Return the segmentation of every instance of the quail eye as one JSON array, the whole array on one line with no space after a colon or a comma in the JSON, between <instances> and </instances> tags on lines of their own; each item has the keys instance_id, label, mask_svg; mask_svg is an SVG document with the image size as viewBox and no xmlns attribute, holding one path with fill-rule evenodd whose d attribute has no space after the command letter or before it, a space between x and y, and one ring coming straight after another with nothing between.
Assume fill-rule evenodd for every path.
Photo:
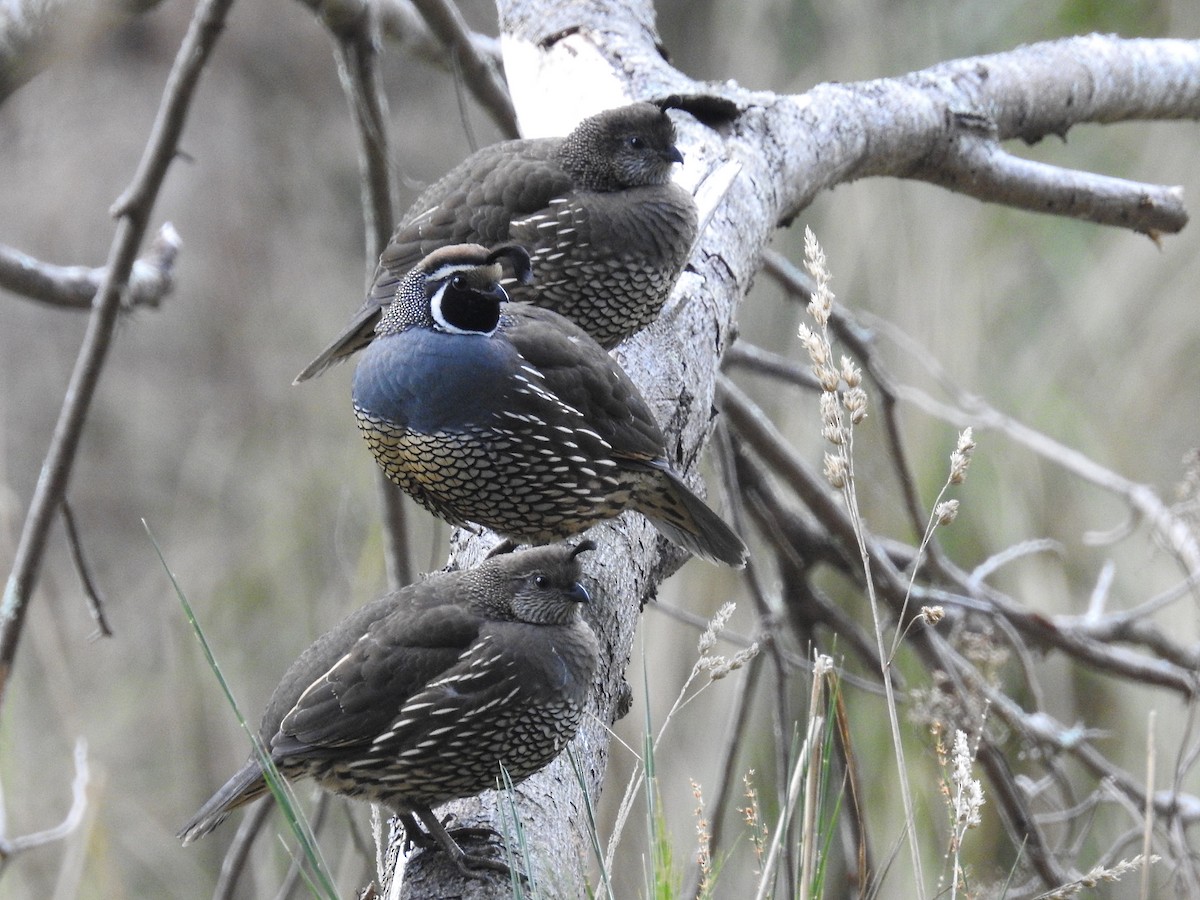
<instances>
[{"instance_id":1,"label":"quail eye","mask_svg":"<svg viewBox=\"0 0 1200 900\"><path fill-rule=\"evenodd\" d=\"M627 145L632 149L638 151L644 149L646 145L643 138L635 135L627 138Z\"/></svg>"},{"instance_id":2,"label":"quail eye","mask_svg":"<svg viewBox=\"0 0 1200 900\"><path fill-rule=\"evenodd\" d=\"M550 581L549 577L543 574L534 575L534 584L540 589L547 589L550 585Z\"/></svg>"}]
</instances>

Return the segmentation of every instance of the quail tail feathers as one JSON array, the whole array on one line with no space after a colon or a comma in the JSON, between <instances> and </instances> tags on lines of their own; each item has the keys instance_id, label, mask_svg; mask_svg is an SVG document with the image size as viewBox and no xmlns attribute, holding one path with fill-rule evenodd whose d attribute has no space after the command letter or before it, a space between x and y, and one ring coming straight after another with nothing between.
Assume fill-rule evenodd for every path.
<instances>
[{"instance_id":1,"label":"quail tail feathers","mask_svg":"<svg viewBox=\"0 0 1200 900\"><path fill-rule=\"evenodd\" d=\"M267 786L258 767L248 762L219 790L209 799L177 833L177 837L185 846L207 835L217 827L235 810L267 793Z\"/></svg>"},{"instance_id":2,"label":"quail tail feathers","mask_svg":"<svg viewBox=\"0 0 1200 900\"><path fill-rule=\"evenodd\" d=\"M696 555L716 563L723 563L735 568L744 568L748 558L748 550L738 535L710 508L688 488L675 472L664 464L651 464L655 472L654 489L639 497L636 506L667 538Z\"/></svg>"},{"instance_id":3,"label":"quail tail feathers","mask_svg":"<svg viewBox=\"0 0 1200 900\"><path fill-rule=\"evenodd\" d=\"M366 346L373 340L376 326L381 314L381 307L364 307L357 312L341 334L298 374L293 381L293 385L298 385L323 373L337 362L343 361Z\"/></svg>"}]
</instances>

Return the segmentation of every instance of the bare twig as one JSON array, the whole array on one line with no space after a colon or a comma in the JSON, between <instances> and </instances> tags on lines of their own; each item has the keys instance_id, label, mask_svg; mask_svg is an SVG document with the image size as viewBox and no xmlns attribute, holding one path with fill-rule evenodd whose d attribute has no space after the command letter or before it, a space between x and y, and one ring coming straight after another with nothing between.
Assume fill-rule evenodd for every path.
<instances>
[{"instance_id":1,"label":"bare twig","mask_svg":"<svg viewBox=\"0 0 1200 900\"><path fill-rule=\"evenodd\" d=\"M761 626L760 643L771 656L775 687L775 704L777 713L775 749L777 771L786 771L792 746L792 737L788 724L791 720L791 708L788 702L788 683L792 667L785 658L784 650L778 637L780 633L778 621L781 617L782 605L778 591L764 583L763 567L752 558L748 560L744 574L744 581L754 602ZM715 435L727 494L730 498L742 496L734 453L731 429L720 427ZM734 527L741 533L745 533L745 511L741 503L733 503ZM798 869L795 848L790 843L785 850L786 869L790 875ZM781 794L780 799L781 805L787 798Z\"/></svg>"},{"instance_id":2,"label":"bare twig","mask_svg":"<svg viewBox=\"0 0 1200 900\"><path fill-rule=\"evenodd\" d=\"M372 18L368 13L359 19L359 28L337 37L336 50L342 81L358 133L363 207L366 232L366 253L368 280L372 277L376 262L389 240L395 217L388 154L386 100L379 78ZM377 481L383 513L385 560L389 582L394 589L410 582L413 576L407 530L407 515L403 494L379 471Z\"/></svg>"},{"instance_id":3,"label":"bare twig","mask_svg":"<svg viewBox=\"0 0 1200 900\"><path fill-rule=\"evenodd\" d=\"M366 239L366 273L368 289L379 258L390 237L395 221L388 155L387 102L380 83L377 61L377 41L376 24L368 8L354 21L333 32L339 75L354 123L358 144L361 179L360 183Z\"/></svg>"},{"instance_id":4,"label":"bare twig","mask_svg":"<svg viewBox=\"0 0 1200 900\"><path fill-rule=\"evenodd\" d=\"M5 0L0 9L0 104L51 62L51 48L57 33L70 28L91 31L98 27L115 28L136 16L145 13L159 4L160 0L95 4L82 4L69 0ZM89 20L82 25L80 19Z\"/></svg>"},{"instance_id":5,"label":"bare twig","mask_svg":"<svg viewBox=\"0 0 1200 900\"><path fill-rule=\"evenodd\" d=\"M819 386L809 367L796 362L788 357L769 351L740 340L728 350L722 360L723 369L728 370L739 368L749 372L774 378L810 391L819 391Z\"/></svg>"},{"instance_id":6,"label":"bare twig","mask_svg":"<svg viewBox=\"0 0 1200 900\"><path fill-rule=\"evenodd\" d=\"M128 280L154 204L177 146L199 77L221 31L232 0L200 0L172 67L154 126L133 181L114 206L113 214L119 218L104 278L96 294L96 300L56 426L26 518L0 608L0 702L8 683L25 618L27 605L37 579L52 518L64 495L86 417L109 350L123 290Z\"/></svg>"},{"instance_id":7,"label":"bare twig","mask_svg":"<svg viewBox=\"0 0 1200 900\"><path fill-rule=\"evenodd\" d=\"M424 18L415 8L412 0L377 0L375 7L379 16L381 32L385 38L399 42L403 50L427 63L449 71L454 69L447 57L446 46L430 29ZM498 38L472 31L466 35L475 55L488 60L496 72L502 68Z\"/></svg>"},{"instance_id":8,"label":"bare twig","mask_svg":"<svg viewBox=\"0 0 1200 900\"><path fill-rule=\"evenodd\" d=\"M340 77L358 136L361 195L366 236L366 269L368 290L379 258L390 237L395 220L387 134L387 103L380 81L377 60L377 24L370 7L361 7L358 16L338 20L338 28L330 25ZM402 494L381 471L376 474L383 513L385 560L389 583L396 588L411 581L413 576L407 533L406 510Z\"/></svg>"},{"instance_id":9,"label":"bare twig","mask_svg":"<svg viewBox=\"0 0 1200 900\"><path fill-rule=\"evenodd\" d=\"M213 894L213 900L228 900L234 896L241 877L245 870L252 845L260 833L269 815L277 806L273 803L265 800L252 805L242 820L223 858L219 878Z\"/></svg>"},{"instance_id":10,"label":"bare twig","mask_svg":"<svg viewBox=\"0 0 1200 900\"><path fill-rule=\"evenodd\" d=\"M1124 500L1136 516L1146 521L1180 562L1186 575L1200 574L1200 540L1183 517L1179 515L1148 486L1134 482L1102 466L1079 451L1067 446L997 410L981 398L963 390L952 381L930 355L918 348L915 342L892 324L874 317L869 317L870 326L876 333L884 334L930 372L952 399L952 404L941 402L920 389L907 385L896 386L899 397L931 415L956 425L995 430L1080 478Z\"/></svg>"},{"instance_id":11,"label":"bare twig","mask_svg":"<svg viewBox=\"0 0 1200 900\"><path fill-rule=\"evenodd\" d=\"M750 715L753 709L752 699L763 671L762 655L758 655L748 662L745 676L737 684L737 692L730 705L730 725L727 739L723 742L718 767L720 774L717 791L711 802L709 820L711 824L711 852L714 858L721 858L724 844L724 825L730 805L734 800L741 780L737 771L738 752L742 738L746 735ZM701 880L701 874L697 865L692 865L692 875L684 882L688 887L682 896L695 896Z\"/></svg>"},{"instance_id":12,"label":"bare twig","mask_svg":"<svg viewBox=\"0 0 1200 900\"><path fill-rule=\"evenodd\" d=\"M519 133L515 111L506 85L497 69L493 58L480 52L456 6L448 0L413 0L414 5L457 63L456 69L461 72L468 87L504 134L509 137L517 137Z\"/></svg>"},{"instance_id":13,"label":"bare twig","mask_svg":"<svg viewBox=\"0 0 1200 900\"><path fill-rule=\"evenodd\" d=\"M75 774L72 784L72 804L64 819L54 827L38 832L9 839L0 832L0 871L20 852L63 840L78 828L83 820L87 807L87 789L89 782L89 771L86 742L81 738L76 741L74 752ZM0 821L0 831L2 831L2 821Z\"/></svg>"},{"instance_id":14,"label":"bare twig","mask_svg":"<svg viewBox=\"0 0 1200 900\"><path fill-rule=\"evenodd\" d=\"M88 607L97 627L96 636L111 637L112 633L104 611L105 604L103 596L96 583L86 558L72 509L65 495L60 507L68 539L68 544L88 602Z\"/></svg>"},{"instance_id":15,"label":"bare twig","mask_svg":"<svg viewBox=\"0 0 1200 900\"><path fill-rule=\"evenodd\" d=\"M911 174L966 195L1023 209L1040 211L1155 234L1161 231L1176 233L1187 223L1181 188L1152 185L1069 169L1017 157L1002 150L991 122L980 123L972 117L956 117L950 139L941 145L942 153L932 154Z\"/></svg>"},{"instance_id":16,"label":"bare twig","mask_svg":"<svg viewBox=\"0 0 1200 900\"><path fill-rule=\"evenodd\" d=\"M904 76L850 84L823 84L783 103L797 103L799 108L784 112L807 141L792 148L786 170L796 194L784 202L784 219L801 211L819 191L862 177L885 176L920 179L987 201L1151 233L1177 232L1188 222L1180 191L1174 187L1146 184L1033 163L1005 153L997 142L1016 138L1032 143L1050 135L1063 135L1075 125L1149 119L1194 119L1200 116L1200 42L1176 40L1124 40L1109 36L1091 35L1035 44L1002 53L957 60ZM809 110L823 111L815 129Z\"/></svg>"},{"instance_id":17,"label":"bare twig","mask_svg":"<svg viewBox=\"0 0 1200 900\"><path fill-rule=\"evenodd\" d=\"M42 262L12 248L0 245L0 287L48 305L72 309L87 309L91 307L106 273L106 269L81 266L58 266ZM144 306L156 308L174 287L174 263L182 241L171 223L164 223L147 253L133 264L128 283L121 294L121 305L124 310Z\"/></svg>"},{"instance_id":18,"label":"bare twig","mask_svg":"<svg viewBox=\"0 0 1200 900\"><path fill-rule=\"evenodd\" d=\"M1143 863L1141 885L1141 900L1150 900L1150 860L1153 843L1153 829L1155 818L1155 811L1152 799L1154 795L1156 755L1157 751L1155 730L1156 718L1156 710L1151 709L1147 717L1146 758L1145 782L1147 790L1147 799L1144 809L1144 822L1142 848Z\"/></svg>"}]
</instances>

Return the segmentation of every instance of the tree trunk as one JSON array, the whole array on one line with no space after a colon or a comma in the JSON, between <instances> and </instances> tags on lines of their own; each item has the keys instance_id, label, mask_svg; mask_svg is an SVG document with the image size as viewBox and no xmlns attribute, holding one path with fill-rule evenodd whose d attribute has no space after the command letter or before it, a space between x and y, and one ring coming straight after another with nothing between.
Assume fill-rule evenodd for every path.
<instances>
[{"instance_id":1,"label":"tree trunk","mask_svg":"<svg viewBox=\"0 0 1200 900\"><path fill-rule=\"evenodd\" d=\"M1177 231L1186 221L1181 199L1172 189L1030 164L999 151L998 140L1064 132L1077 122L1143 118L1190 118L1200 115L1200 44L1183 41L1126 41L1097 37L1070 39L999 55L949 63L910 76L855 85L820 85L801 96L784 96L695 82L671 67L660 52L652 5L640 2L564 3L553 0L499 0L506 75L524 136L562 135L588 114L629 101L680 95L697 117L674 113L685 163L681 180L696 192L703 229L688 266L658 322L613 351L657 413L677 465L693 479L714 425L714 384L722 354L736 336L736 312L776 226L790 222L821 190L871 174L924 179L992 201L1130 227L1144 232ZM590 617L604 651L591 710L571 748L594 802L599 795L608 760L609 728L629 690L623 681L642 605L653 598L658 585L685 560L638 515L627 515L592 530L599 548L585 563L594 598ZM591 848L582 790L565 755L515 791L539 893L548 897L584 896ZM417 854L407 865L398 897L508 897L512 890L504 878L464 879L441 854ZM456 825L499 824L498 797L492 794L451 805ZM457 565L475 564L492 541L458 532L451 557ZM1085 95L1075 87L1081 79L1092 87Z\"/></svg>"}]
</instances>

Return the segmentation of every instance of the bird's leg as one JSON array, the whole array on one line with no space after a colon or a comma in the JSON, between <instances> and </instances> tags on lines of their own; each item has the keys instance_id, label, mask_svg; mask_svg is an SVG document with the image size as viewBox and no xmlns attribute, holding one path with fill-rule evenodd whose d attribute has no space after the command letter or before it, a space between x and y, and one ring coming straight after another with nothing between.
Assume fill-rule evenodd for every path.
<instances>
[{"instance_id":1,"label":"bird's leg","mask_svg":"<svg viewBox=\"0 0 1200 900\"><path fill-rule=\"evenodd\" d=\"M405 834L403 849L406 852L414 848L424 850L444 847L435 837L427 832L418 825L415 816L409 812L397 815L403 826ZM445 823L451 820L448 815L441 823L448 836L455 840L476 840L481 841L502 840L502 836L491 827L469 827L445 828Z\"/></svg>"},{"instance_id":2,"label":"bird's leg","mask_svg":"<svg viewBox=\"0 0 1200 900\"><path fill-rule=\"evenodd\" d=\"M459 846L440 820L427 808L421 808L414 811L425 829L425 833L420 832L411 813L399 816L405 826L406 840L419 847L435 844L440 847L448 854L455 865L464 875L471 877L480 877L480 872L471 870L485 869L507 875L511 874L509 867L501 861L467 853ZM497 833L491 829L481 829L464 828L453 830L462 837L492 836Z\"/></svg>"},{"instance_id":3,"label":"bird's leg","mask_svg":"<svg viewBox=\"0 0 1200 900\"><path fill-rule=\"evenodd\" d=\"M406 836L405 850L415 847L419 849L427 849L441 846L435 838L422 829L417 823L413 813L404 813L397 816L403 824ZM446 825L454 818L448 815L439 822L448 835L455 840L502 841L502 837L495 829L488 827L471 827L467 826L451 828Z\"/></svg>"},{"instance_id":4,"label":"bird's leg","mask_svg":"<svg viewBox=\"0 0 1200 900\"><path fill-rule=\"evenodd\" d=\"M396 816L401 822L404 829L404 838L403 849L406 854L411 848L426 849L436 845L435 840L418 825L415 817L410 813L400 813Z\"/></svg>"}]
</instances>

